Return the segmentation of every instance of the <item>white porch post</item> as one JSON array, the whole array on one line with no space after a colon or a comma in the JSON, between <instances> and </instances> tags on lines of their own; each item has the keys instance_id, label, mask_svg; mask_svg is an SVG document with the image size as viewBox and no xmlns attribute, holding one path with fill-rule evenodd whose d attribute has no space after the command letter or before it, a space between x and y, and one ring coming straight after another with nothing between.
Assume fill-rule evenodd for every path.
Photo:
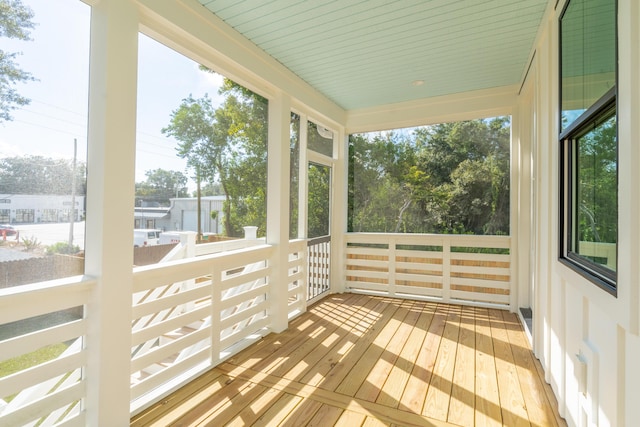
<instances>
[{"instance_id":1,"label":"white porch post","mask_svg":"<svg viewBox=\"0 0 640 427\"><path fill-rule=\"evenodd\" d=\"M135 155L137 60L138 20L136 5L131 0L111 0L97 2L93 5L91 23L90 64L90 93L88 137L88 172L85 274L97 278L98 283L87 309L89 329L85 344L89 355L88 365L85 374L88 386L86 404L87 424L95 426L129 426L130 390L131 305L133 248L133 216Z\"/></svg>"},{"instance_id":2,"label":"white porch post","mask_svg":"<svg viewBox=\"0 0 640 427\"><path fill-rule=\"evenodd\" d=\"M334 144L334 161L332 190L332 202L333 208L331 224L331 276L330 280L332 293L342 293L345 291L346 275L346 250L345 235L347 231L348 201L348 136L344 128L340 127L337 132L337 140Z\"/></svg>"},{"instance_id":3,"label":"white porch post","mask_svg":"<svg viewBox=\"0 0 640 427\"><path fill-rule=\"evenodd\" d=\"M275 332L283 332L288 326L288 245L289 237L290 149L290 97L280 93L269 100L268 167L267 209L267 229L266 240L267 244L274 245L276 249L270 261L272 268L270 288L270 303L271 329Z\"/></svg>"}]
</instances>

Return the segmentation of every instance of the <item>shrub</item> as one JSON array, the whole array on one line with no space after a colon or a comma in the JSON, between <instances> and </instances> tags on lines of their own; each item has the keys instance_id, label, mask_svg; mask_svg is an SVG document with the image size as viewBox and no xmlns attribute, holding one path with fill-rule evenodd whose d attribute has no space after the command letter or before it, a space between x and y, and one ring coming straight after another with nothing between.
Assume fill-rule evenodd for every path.
<instances>
[{"instance_id":1,"label":"shrub","mask_svg":"<svg viewBox=\"0 0 640 427\"><path fill-rule=\"evenodd\" d=\"M67 242L58 242L52 245L46 247L46 252L48 255L59 254L74 254L79 252L80 250L79 246L75 245L71 245Z\"/></svg>"},{"instance_id":2,"label":"shrub","mask_svg":"<svg viewBox=\"0 0 640 427\"><path fill-rule=\"evenodd\" d=\"M23 245L25 249L25 251L29 252L34 250L40 247L42 245L41 244L34 235L30 237L25 237L21 239Z\"/></svg>"}]
</instances>

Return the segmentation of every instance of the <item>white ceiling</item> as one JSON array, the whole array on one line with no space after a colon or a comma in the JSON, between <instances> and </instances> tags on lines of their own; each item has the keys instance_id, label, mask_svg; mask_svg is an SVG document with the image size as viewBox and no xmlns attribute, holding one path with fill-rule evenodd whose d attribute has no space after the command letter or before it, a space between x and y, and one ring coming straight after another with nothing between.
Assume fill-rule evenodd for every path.
<instances>
[{"instance_id":1,"label":"white ceiling","mask_svg":"<svg viewBox=\"0 0 640 427\"><path fill-rule=\"evenodd\" d=\"M540 23L548 0L237 0L199 0L206 8L338 105L347 110L364 108L430 97L518 84L524 75ZM411 83L418 80L425 83L417 86Z\"/></svg>"}]
</instances>

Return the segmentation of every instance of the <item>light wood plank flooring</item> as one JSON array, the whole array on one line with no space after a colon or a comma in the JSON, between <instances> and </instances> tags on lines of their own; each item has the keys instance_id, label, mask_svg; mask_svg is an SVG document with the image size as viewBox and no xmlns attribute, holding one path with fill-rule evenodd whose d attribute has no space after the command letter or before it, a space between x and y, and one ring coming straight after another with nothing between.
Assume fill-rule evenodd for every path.
<instances>
[{"instance_id":1,"label":"light wood plank flooring","mask_svg":"<svg viewBox=\"0 0 640 427\"><path fill-rule=\"evenodd\" d=\"M555 410L557 405L550 387L544 383L542 369L530 350L526 337L516 316L505 311L352 294L330 295L289 324L289 329L280 334L271 334L133 418L133 426L398 426L566 426Z\"/></svg>"}]
</instances>

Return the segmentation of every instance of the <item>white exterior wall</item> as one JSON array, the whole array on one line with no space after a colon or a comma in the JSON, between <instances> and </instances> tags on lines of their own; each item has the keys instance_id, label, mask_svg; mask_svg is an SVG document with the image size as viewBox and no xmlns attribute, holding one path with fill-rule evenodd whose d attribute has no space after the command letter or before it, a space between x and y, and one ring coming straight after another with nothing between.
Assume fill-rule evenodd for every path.
<instances>
[{"instance_id":1,"label":"white exterior wall","mask_svg":"<svg viewBox=\"0 0 640 427\"><path fill-rule=\"evenodd\" d=\"M640 418L640 325L638 321L640 287L639 262L640 258L639 177L640 152L638 141L640 117L640 84L638 77L640 58L640 6L636 0L618 0L618 43L619 71L618 84L619 194L618 296L614 297L558 262L559 244L558 190L559 186L558 107L558 19L565 1L560 1L555 10L551 9L542 25L532 66L533 74L528 76L535 89L533 97L535 108L530 112L531 99L523 93L516 111L529 116L517 120L535 122L533 155L536 160L532 173L537 177L533 190L538 202L534 207L533 239L536 250L531 266L535 281L532 302L534 313L533 349L544 366L547 378L558 397L560 413L565 417L569 426L635 426ZM520 227L519 240L526 230ZM520 208L527 205L521 199ZM519 254L521 263L526 258ZM520 185L521 196L525 186Z\"/></svg>"}]
</instances>

